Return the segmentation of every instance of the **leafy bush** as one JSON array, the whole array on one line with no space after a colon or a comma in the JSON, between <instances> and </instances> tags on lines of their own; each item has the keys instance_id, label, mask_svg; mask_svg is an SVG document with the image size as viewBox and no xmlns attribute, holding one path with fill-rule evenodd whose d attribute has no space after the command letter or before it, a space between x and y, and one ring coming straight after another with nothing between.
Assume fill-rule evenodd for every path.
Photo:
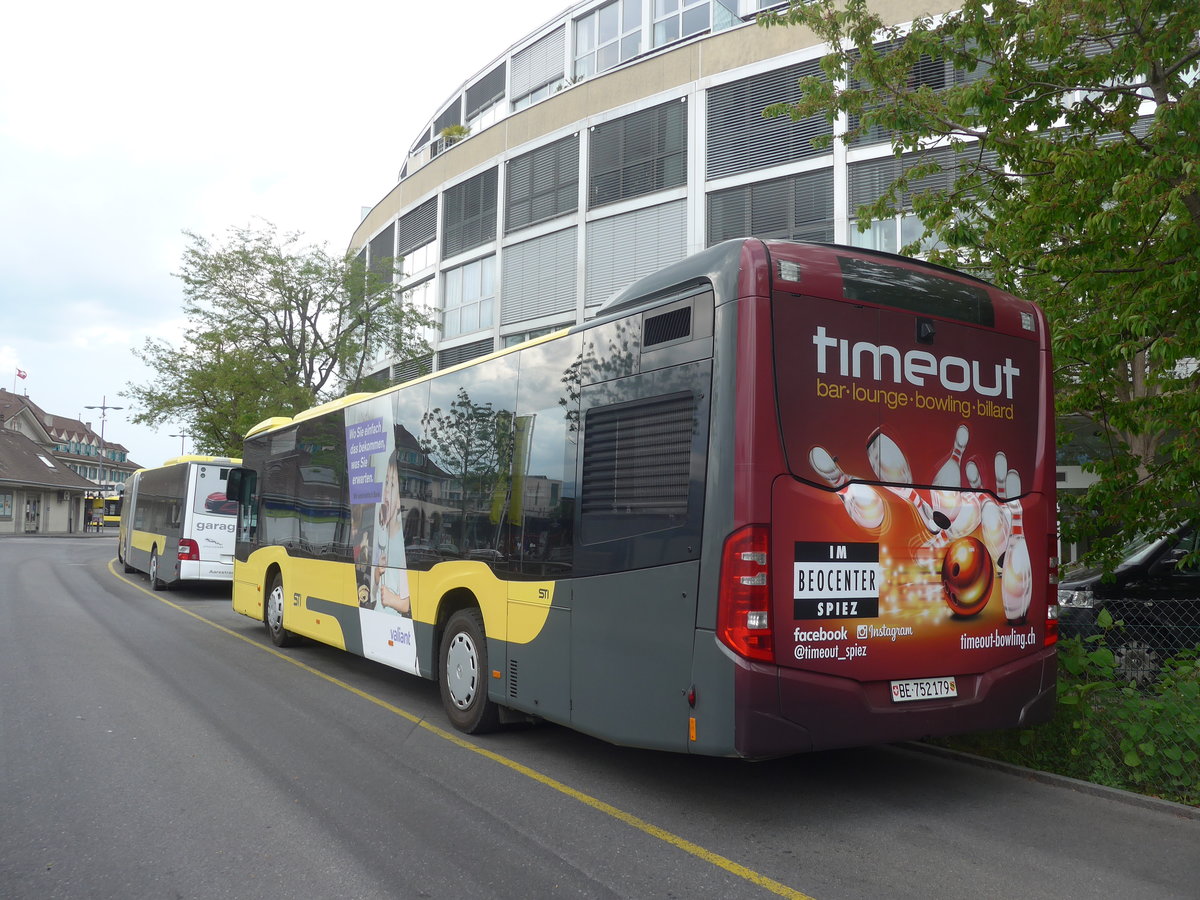
<instances>
[{"instance_id":1,"label":"leafy bush","mask_svg":"<svg viewBox=\"0 0 1200 900\"><path fill-rule=\"evenodd\" d=\"M1107 645L1107 635L1118 625L1103 611L1098 619L1103 633L1085 640L1071 639L1059 643L1058 713L1053 720L1035 728L969 735L938 741L942 745L1020 765L1192 805L1200 805L1200 668L1195 650L1181 653L1166 662L1158 679L1146 686L1122 681L1115 671L1116 658Z\"/></svg>"}]
</instances>

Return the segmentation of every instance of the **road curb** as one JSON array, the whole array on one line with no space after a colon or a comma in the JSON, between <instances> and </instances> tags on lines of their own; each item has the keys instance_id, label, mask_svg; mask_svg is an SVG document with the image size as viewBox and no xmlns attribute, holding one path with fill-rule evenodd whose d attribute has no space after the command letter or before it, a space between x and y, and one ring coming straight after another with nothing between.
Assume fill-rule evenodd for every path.
<instances>
[{"instance_id":1,"label":"road curb","mask_svg":"<svg viewBox=\"0 0 1200 900\"><path fill-rule=\"evenodd\" d=\"M955 760L983 768L988 768L1047 784L1162 813L1173 814L1181 818L1200 821L1200 808L1052 773L1033 769L982 756L933 745L909 741L895 746L912 751Z\"/></svg>"}]
</instances>

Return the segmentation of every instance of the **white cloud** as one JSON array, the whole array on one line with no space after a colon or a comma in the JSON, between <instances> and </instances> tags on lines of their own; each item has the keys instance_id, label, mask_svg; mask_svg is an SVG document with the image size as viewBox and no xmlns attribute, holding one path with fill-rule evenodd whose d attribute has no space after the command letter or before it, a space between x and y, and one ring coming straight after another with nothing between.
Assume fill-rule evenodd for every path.
<instances>
[{"instance_id":1,"label":"white cloud","mask_svg":"<svg viewBox=\"0 0 1200 900\"><path fill-rule=\"evenodd\" d=\"M335 5L273 0L218 0L198 6L123 0L107 4L68 0L54 4L21 3L5 11L5 51L0 57L0 336L0 387L25 391L48 412L72 416L100 402L130 406L118 396L128 382L143 382L151 375L131 353L149 334L177 341L184 327L177 270L187 230L212 237L261 217L338 253L346 247L361 211L388 193L416 132L459 85L513 43L569 6L568 0L530 0L517 4L462 0L452 6L376 0ZM129 409L109 413L106 436L126 445L137 462L154 465L180 450L175 428L149 429L128 424ZM14 379L17 366L29 372L27 380Z\"/></svg>"}]
</instances>

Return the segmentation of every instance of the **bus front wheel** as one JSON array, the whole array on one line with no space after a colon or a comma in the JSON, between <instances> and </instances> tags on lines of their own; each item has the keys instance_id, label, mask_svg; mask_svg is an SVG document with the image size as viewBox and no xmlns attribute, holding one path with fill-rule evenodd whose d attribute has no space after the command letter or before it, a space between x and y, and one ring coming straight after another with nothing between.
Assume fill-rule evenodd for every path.
<instances>
[{"instance_id":1,"label":"bus front wheel","mask_svg":"<svg viewBox=\"0 0 1200 900\"><path fill-rule=\"evenodd\" d=\"M488 669L486 637L481 613L476 609L464 609L453 614L446 625L441 643L439 658L439 686L444 709L451 722L458 730L471 734L479 734L494 730L499 725L499 708L488 697L487 683Z\"/></svg>"},{"instance_id":2,"label":"bus front wheel","mask_svg":"<svg viewBox=\"0 0 1200 900\"><path fill-rule=\"evenodd\" d=\"M122 550L121 544L118 544L118 560L122 563L124 571L127 574L136 572L135 567L131 565L128 559L128 552Z\"/></svg>"},{"instance_id":3,"label":"bus front wheel","mask_svg":"<svg viewBox=\"0 0 1200 900\"><path fill-rule=\"evenodd\" d=\"M297 636L283 627L284 594L282 581L280 576L276 573L272 578L264 607L264 621L272 641L276 646L283 647L290 646L296 643Z\"/></svg>"}]
</instances>

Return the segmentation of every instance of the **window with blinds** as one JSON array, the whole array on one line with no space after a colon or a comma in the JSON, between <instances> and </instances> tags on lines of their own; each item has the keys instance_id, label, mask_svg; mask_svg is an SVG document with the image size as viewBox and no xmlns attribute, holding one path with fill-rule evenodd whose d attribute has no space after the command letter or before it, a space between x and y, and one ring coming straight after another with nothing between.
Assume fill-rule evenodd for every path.
<instances>
[{"instance_id":1,"label":"window with blinds","mask_svg":"<svg viewBox=\"0 0 1200 900\"><path fill-rule=\"evenodd\" d=\"M393 282L394 266L392 261L394 258L395 224L391 223L369 242L369 264L371 273L377 277L388 283Z\"/></svg>"},{"instance_id":2,"label":"window with blinds","mask_svg":"<svg viewBox=\"0 0 1200 900\"><path fill-rule=\"evenodd\" d=\"M507 72L506 63L502 63L465 91L466 116L468 120L473 119L486 109L504 98Z\"/></svg>"},{"instance_id":3,"label":"window with blinds","mask_svg":"<svg viewBox=\"0 0 1200 900\"><path fill-rule=\"evenodd\" d=\"M923 88L940 91L955 85L974 82L986 76L989 67L983 63L970 72L958 68L949 60L921 54L909 70L907 88L914 92ZM873 125L853 142L857 144L882 142L891 140L893 131L877 125ZM902 45L903 41L890 41L877 46L876 50L883 54L894 52ZM858 128L862 117L852 113L847 119L850 130ZM851 76L850 88L861 89L868 85L864 80Z\"/></svg>"},{"instance_id":4,"label":"window with blinds","mask_svg":"<svg viewBox=\"0 0 1200 900\"><path fill-rule=\"evenodd\" d=\"M681 200L591 222L587 230L585 261L585 302L588 307L594 307L640 278L686 256L686 203Z\"/></svg>"},{"instance_id":5,"label":"window with blinds","mask_svg":"<svg viewBox=\"0 0 1200 900\"><path fill-rule=\"evenodd\" d=\"M507 164L506 181L505 233L576 211L578 206L579 144L578 134L570 136L517 157Z\"/></svg>"},{"instance_id":6,"label":"window with blinds","mask_svg":"<svg viewBox=\"0 0 1200 900\"><path fill-rule=\"evenodd\" d=\"M796 101L801 98L797 83L801 77L823 77L819 61L813 60L715 87L707 91L707 177L711 179L756 170L829 153L812 147L813 138L831 135L832 127L822 114L796 122L786 117L765 120L762 110L771 103Z\"/></svg>"},{"instance_id":7,"label":"window with blinds","mask_svg":"<svg viewBox=\"0 0 1200 900\"><path fill-rule=\"evenodd\" d=\"M492 338L487 339L444 350L438 353L438 369L442 370L489 354L493 351L494 344Z\"/></svg>"},{"instance_id":8,"label":"window with blinds","mask_svg":"<svg viewBox=\"0 0 1200 900\"><path fill-rule=\"evenodd\" d=\"M433 137L436 138L444 128L454 125L462 124L461 107L460 98L456 98L454 102L438 116L433 125Z\"/></svg>"},{"instance_id":9,"label":"window with blinds","mask_svg":"<svg viewBox=\"0 0 1200 900\"><path fill-rule=\"evenodd\" d=\"M437 197L432 197L397 220L397 255L407 256L415 249L435 239L437 231Z\"/></svg>"},{"instance_id":10,"label":"window with blinds","mask_svg":"<svg viewBox=\"0 0 1200 900\"><path fill-rule=\"evenodd\" d=\"M824 242L832 242L834 238L833 183L833 169L823 169L782 178L713 192L708 195L708 245L712 245L728 239L753 235L761 238Z\"/></svg>"},{"instance_id":11,"label":"window with blinds","mask_svg":"<svg viewBox=\"0 0 1200 900\"><path fill-rule=\"evenodd\" d=\"M496 239L498 169L494 167L464 182L447 189L443 196L443 232L442 237L443 259Z\"/></svg>"},{"instance_id":12,"label":"window with blinds","mask_svg":"<svg viewBox=\"0 0 1200 900\"><path fill-rule=\"evenodd\" d=\"M911 207L913 195L929 191L944 191L950 189L958 175L960 166L965 160L951 148L940 148L935 150L906 154L898 158L890 155L882 158L852 163L848 167L850 214L856 217L858 209L879 199L896 179L919 164L936 159L942 170L914 180L897 196L898 207L905 209Z\"/></svg>"},{"instance_id":13,"label":"window with blinds","mask_svg":"<svg viewBox=\"0 0 1200 900\"><path fill-rule=\"evenodd\" d=\"M391 384L396 384L412 380L432 372L433 359L432 355L425 355L420 357L406 360L392 365L389 370Z\"/></svg>"},{"instance_id":14,"label":"window with blinds","mask_svg":"<svg viewBox=\"0 0 1200 900\"><path fill-rule=\"evenodd\" d=\"M564 77L565 27L560 27L512 56L510 88L514 106L520 106L523 99L561 81Z\"/></svg>"},{"instance_id":15,"label":"window with blinds","mask_svg":"<svg viewBox=\"0 0 1200 900\"><path fill-rule=\"evenodd\" d=\"M577 229L568 229L518 244L507 246L504 250L504 288L500 322L502 326L558 314L574 314L576 305Z\"/></svg>"},{"instance_id":16,"label":"window with blinds","mask_svg":"<svg viewBox=\"0 0 1200 900\"><path fill-rule=\"evenodd\" d=\"M595 126L590 136L588 197L589 209L686 184L687 106L682 100L676 100Z\"/></svg>"}]
</instances>

